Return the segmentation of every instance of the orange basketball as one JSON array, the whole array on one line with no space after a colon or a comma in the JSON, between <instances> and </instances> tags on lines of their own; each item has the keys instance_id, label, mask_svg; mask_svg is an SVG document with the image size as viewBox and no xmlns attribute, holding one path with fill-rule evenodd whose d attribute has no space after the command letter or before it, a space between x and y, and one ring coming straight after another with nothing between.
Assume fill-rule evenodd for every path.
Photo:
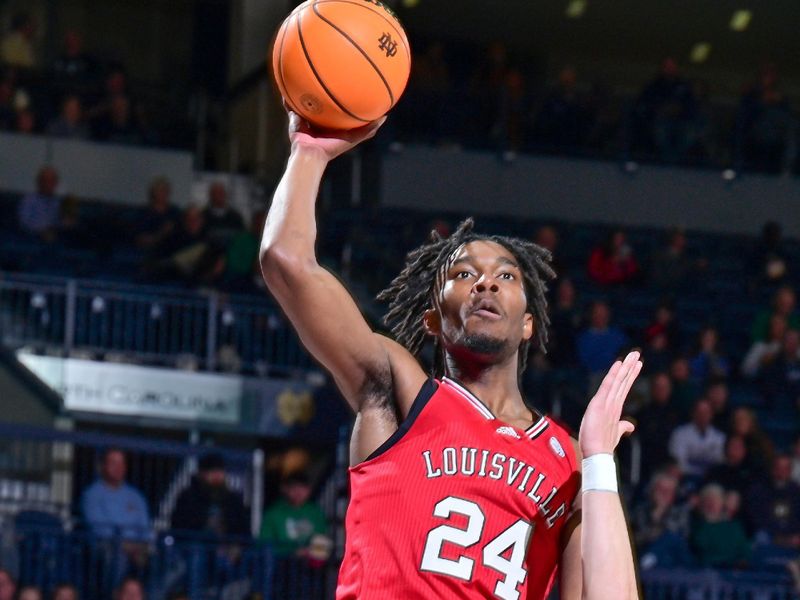
<instances>
[{"instance_id":1,"label":"orange basketball","mask_svg":"<svg viewBox=\"0 0 800 600\"><path fill-rule=\"evenodd\" d=\"M393 12L376 0L307 0L293 11L282 24L275 38L272 55L273 75L281 94L291 109L317 126L334 129L348 129L363 126L387 113L395 104L405 88L410 70L410 48L405 32Z\"/></svg>"}]
</instances>

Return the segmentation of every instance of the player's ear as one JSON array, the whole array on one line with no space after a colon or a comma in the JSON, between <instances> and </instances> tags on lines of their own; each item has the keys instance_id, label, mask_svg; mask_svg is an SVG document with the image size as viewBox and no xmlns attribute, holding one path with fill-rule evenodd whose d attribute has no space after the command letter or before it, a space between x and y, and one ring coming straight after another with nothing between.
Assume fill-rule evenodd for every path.
<instances>
[{"instance_id":1,"label":"player's ear","mask_svg":"<svg viewBox=\"0 0 800 600\"><path fill-rule=\"evenodd\" d=\"M433 336L438 336L441 331L441 318L439 312L432 308L425 311L423 315L423 324L426 334Z\"/></svg>"},{"instance_id":2,"label":"player's ear","mask_svg":"<svg viewBox=\"0 0 800 600\"><path fill-rule=\"evenodd\" d=\"M531 313L525 313L523 317L523 339L527 341L531 339L535 330L535 324L533 316Z\"/></svg>"}]
</instances>

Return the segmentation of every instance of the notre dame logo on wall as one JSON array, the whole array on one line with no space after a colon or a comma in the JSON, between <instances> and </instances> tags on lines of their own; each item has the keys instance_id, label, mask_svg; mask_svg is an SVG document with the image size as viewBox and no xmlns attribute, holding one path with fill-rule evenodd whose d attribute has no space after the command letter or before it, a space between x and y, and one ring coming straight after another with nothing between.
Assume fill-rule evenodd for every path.
<instances>
[{"instance_id":1,"label":"notre dame logo on wall","mask_svg":"<svg viewBox=\"0 0 800 600\"><path fill-rule=\"evenodd\" d=\"M289 427L296 425L307 425L312 419L315 413L314 400L311 391L295 392L290 389L286 389L277 397L278 415L280 422Z\"/></svg>"}]
</instances>

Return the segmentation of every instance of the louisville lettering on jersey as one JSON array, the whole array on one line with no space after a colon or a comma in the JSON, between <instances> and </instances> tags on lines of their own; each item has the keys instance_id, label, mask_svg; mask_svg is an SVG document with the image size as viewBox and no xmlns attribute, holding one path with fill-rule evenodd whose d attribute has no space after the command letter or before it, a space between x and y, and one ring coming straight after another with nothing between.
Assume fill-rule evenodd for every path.
<instances>
[{"instance_id":1,"label":"louisville lettering on jersey","mask_svg":"<svg viewBox=\"0 0 800 600\"><path fill-rule=\"evenodd\" d=\"M512 456L491 450L468 447L446 447L439 451L424 450L421 454L426 478L431 479L456 476L483 478L514 488L534 504L545 518L548 528L552 528L556 521L567 513L564 501L554 511L549 504L558 493L559 487L547 484L548 475Z\"/></svg>"}]
</instances>

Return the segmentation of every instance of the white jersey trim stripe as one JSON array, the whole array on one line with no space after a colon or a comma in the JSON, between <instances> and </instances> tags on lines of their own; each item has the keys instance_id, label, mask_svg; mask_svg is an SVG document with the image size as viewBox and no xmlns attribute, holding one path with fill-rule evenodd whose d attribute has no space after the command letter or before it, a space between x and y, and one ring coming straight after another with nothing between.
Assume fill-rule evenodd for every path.
<instances>
[{"instance_id":1,"label":"white jersey trim stripe","mask_svg":"<svg viewBox=\"0 0 800 600\"><path fill-rule=\"evenodd\" d=\"M446 384L452 389L457 392L482 414L487 420L495 420L496 418L491 412L486 405L467 389L456 381L443 376L442 382ZM534 423L525 430L525 434L532 438L537 437L548 425L547 419L541 414L539 420Z\"/></svg>"},{"instance_id":2,"label":"white jersey trim stripe","mask_svg":"<svg viewBox=\"0 0 800 600\"><path fill-rule=\"evenodd\" d=\"M466 400L488 420L495 420L494 416L488 408L468 390L456 382L446 377L443 377L442 382L446 384L452 389L457 392Z\"/></svg>"}]
</instances>

